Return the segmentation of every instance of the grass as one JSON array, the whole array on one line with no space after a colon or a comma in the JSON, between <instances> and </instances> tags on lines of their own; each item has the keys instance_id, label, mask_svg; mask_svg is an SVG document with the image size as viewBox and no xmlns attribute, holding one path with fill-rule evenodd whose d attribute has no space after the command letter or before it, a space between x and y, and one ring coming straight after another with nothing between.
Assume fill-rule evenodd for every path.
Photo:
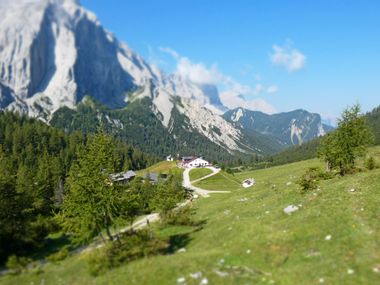
<instances>
[{"instance_id":1,"label":"grass","mask_svg":"<svg viewBox=\"0 0 380 285\"><path fill-rule=\"evenodd\" d=\"M194 185L201 188L208 190L225 190L229 191L232 189L242 189L240 180L234 176L223 171L220 171L219 173L209 178L195 183Z\"/></svg>"},{"instance_id":2,"label":"grass","mask_svg":"<svg viewBox=\"0 0 380 285\"><path fill-rule=\"evenodd\" d=\"M196 169L192 169L189 174L190 178L190 181L193 181L201 178L212 173L213 171L211 169L205 168L194 168Z\"/></svg>"},{"instance_id":3,"label":"grass","mask_svg":"<svg viewBox=\"0 0 380 285\"><path fill-rule=\"evenodd\" d=\"M373 267L380 265L380 169L360 172L346 177L338 177L321 182L321 190L301 195L295 181L310 166L324 166L318 160L310 160L256 171L238 173L233 176L223 172L198 183L197 186L215 190L231 190L230 194L215 194L208 198L196 200L197 213L194 219L206 221L202 229L195 230L187 227L157 227L158 235L181 236L177 247L186 247L186 252L159 255L141 259L117 268L97 277L91 277L87 270L86 255L72 256L58 264L47 264L42 267L42 272L31 271L17 276L7 276L0 278L0 284L88 284L177 284L177 278L186 277L186 284L199 284L201 279L191 279L189 273L202 272L202 276L207 278L210 284L320 284L321 277L325 284L380 284L380 274L373 271ZM244 190L240 185L241 181L252 176L258 184L250 188ZM302 205L298 211L290 215L283 214L283 209L290 204ZM380 148L374 148L370 151L379 160ZM357 190L354 192L347 191L352 188ZM331 234L331 240L324 239Z\"/></svg>"},{"instance_id":4,"label":"grass","mask_svg":"<svg viewBox=\"0 0 380 285\"><path fill-rule=\"evenodd\" d=\"M150 167L143 170L137 171L137 175L140 176L142 176L147 173L160 173L167 174L172 170L177 168L177 162L175 161L162 161L158 163L151 166Z\"/></svg>"}]
</instances>

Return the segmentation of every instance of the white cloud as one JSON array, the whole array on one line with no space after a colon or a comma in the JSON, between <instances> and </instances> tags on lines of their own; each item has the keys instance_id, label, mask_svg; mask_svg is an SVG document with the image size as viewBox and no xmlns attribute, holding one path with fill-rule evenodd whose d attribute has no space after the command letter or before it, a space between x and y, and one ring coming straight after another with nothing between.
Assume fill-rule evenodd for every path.
<instances>
[{"instance_id":1,"label":"white cloud","mask_svg":"<svg viewBox=\"0 0 380 285\"><path fill-rule=\"evenodd\" d=\"M202 63L193 63L189 58L180 56L177 52L170 48L166 47L160 47L159 50L172 56L177 62L176 73L185 79L197 84L218 84L222 80L223 76L215 64L208 68Z\"/></svg>"},{"instance_id":2,"label":"white cloud","mask_svg":"<svg viewBox=\"0 0 380 285\"><path fill-rule=\"evenodd\" d=\"M283 47L277 46L278 45L273 45L272 50L273 48L273 52L271 55L271 59L272 63L276 65L283 66L292 72L295 71L301 70L305 66L306 62L306 56L296 49L295 49L290 45L292 44L288 44Z\"/></svg>"},{"instance_id":3,"label":"white cloud","mask_svg":"<svg viewBox=\"0 0 380 285\"><path fill-rule=\"evenodd\" d=\"M170 55L175 59L179 59L180 57L178 53L174 50L168 47L159 47L159 51L166 53Z\"/></svg>"},{"instance_id":4,"label":"white cloud","mask_svg":"<svg viewBox=\"0 0 380 285\"><path fill-rule=\"evenodd\" d=\"M335 127L337 126L338 119L339 118L335 115L330 114L322 113L321 112L322 122L325 124Z\"/></svg>"},{"instance_id":5,"label":"white cloud","mask_svg":"<svg viewBox=\"0 0 380 285\"><path fill-rule=\"evenodd\" d=\"M257 110L269 113L275 112L275 108L264 100L262 99L247 100L243 96L258 96L265 93L270 94L278 91L278 87L274 85L267 87L260 83L258 83L253 87L241 84L230 76L226 75L219 71L216 64L213 64L210 68L201 62L197 63L192 62L189 58L181 56L179 53L172 49L167 47L160 47L159 51L166 53L173 57L176 61L176 68L175 72L183 78L197 84L210 84L217 85L219 89L223 90L220 94L220 99L225 106L229 108L243 107L252 110Z\"/></svg>"},{"instance_id":6,"label":"white cloud","mask_svg":"<svg viewBox=\"0 0 380 285\"><path fill-rule=\"evenodd\" d=\"M272 105L266 101L260 98L248 100L245 95L257 95L262 92L266 89L260 84L257 84L254 89L248 86L238 83L229 77L225 80L224 84L228 84L224 91L220 92L220 98L223 105L231 109L239 107L245 108L250 110L259 111L270 114L275 113L276 109Z\"/></svg>"},{"instance_id":7,"label":"white cloud","mask_svg":"<svg viewBox=\"0 0 380 285\"><path fill-rule=\"evenodd\" d=\"M253 94L257 96L261 94L261 93L265 91L265 89L262 84L256 84L255 88L253 90Z\"/></svg>"},{"instance_id":8,"label":"white cloud","mask_svg":"<svg viewBox=\"0 0 380 285\"><path fill-rule=\"evenodd\" d=\"M178 60L177 66L177 73L182 77L194 83L199 84L218 84L222 80L223 76L219 71L216 65L212 65L211 68L207 68L203 63L192 63L187 57L183 57Z\"/></svg>"},{"instance_id":9,"label":"white cloud","mask_svg":"<svg viewBox=\"0 0 380 285\"><path fill-rule=\"evenodd\" d=\"M266 90L266 91L268 94L272 94L277 93L279 89L278 86L274 85L269 86Z\"/></svg>"},{"instance_id":10,"label":"white cloud","mask_svg":"<svg viewBox=\"0 0 380 285\"><path fill-rule=\"evenodd\" d=\"M235 90L229 90L220 93L220 98L223 104L227 107L231 109L239 107L242 107L251 110L257 111L261 111L265 113L272 114L276 112L276 109L270 104L264 100L262 99L245 100L243 96L241 96L241 93L235 92L233 91Z\"/></svg>"},{"instance_id":11,"label":"white cloud","mask_svg":"<svg viewBox=\"0 0 380 285\"><path fill-rule=\"evenodd\" d=\"M262 81L263 79L261 75L260 74L256 74L255 76L254 74L254 79L257 81Z\"/></svg>"}]
</instances>

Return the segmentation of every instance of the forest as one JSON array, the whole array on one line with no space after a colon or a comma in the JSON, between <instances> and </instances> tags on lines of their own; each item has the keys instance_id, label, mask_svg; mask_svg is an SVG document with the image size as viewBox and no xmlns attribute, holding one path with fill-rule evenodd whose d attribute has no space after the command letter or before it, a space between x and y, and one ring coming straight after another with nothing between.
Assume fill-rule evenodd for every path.
<instances>
[{"instance_id":1,"label":"forest","mask_svg":"<svg viewBox=\"0 0 380 285\"><path fill-rule=\"evenodd\" d=\"M50 233L58 231L60 227L54 218L55 214L60 211L65 196L68 191L67 179L71 168L78 163L78 159L96 139L96 135L87 135L77 132L66 134L61 130L51 127L39 121L8 112L0 112L0 247L0 262L4 262L9 254L26 255L40 247L43 243L44 238ZM113 153L112 170L116 172L130 169L137 170L145 168L158 160L154 157L146 155L137 149L127 145L113 138L109 138L113 146Z\"/></svg>"}]
</instances>

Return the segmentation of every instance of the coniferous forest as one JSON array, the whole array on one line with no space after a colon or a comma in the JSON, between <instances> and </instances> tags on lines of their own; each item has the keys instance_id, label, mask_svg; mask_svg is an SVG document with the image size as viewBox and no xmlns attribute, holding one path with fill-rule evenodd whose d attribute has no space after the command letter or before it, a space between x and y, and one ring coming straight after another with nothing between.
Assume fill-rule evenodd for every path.
<instances>
[{"instance_id":1,"label":"coniferous forest","mask_svg":"<svg viewBox=\"0 0 380 285\"><path fill-rule=\"evenodd\" d=\"M0 257L2 262L11 254L24 255L40 246L42 240L50 233L58 230L58 226L53 217L56 212L60 210L64 196L67 191L66 182L71 167L77 161L78 155L83 152L96 137L76 132L66 135L63 131L51 127L39 121L8 112L0 112L0 246ZM113 170L117 172L130 169L136 170L144 168L155 162L155 158L144 154L138 150L109 137L113 145L113 156L118 158L113 160Z\"/></svg>"}]
</instances>

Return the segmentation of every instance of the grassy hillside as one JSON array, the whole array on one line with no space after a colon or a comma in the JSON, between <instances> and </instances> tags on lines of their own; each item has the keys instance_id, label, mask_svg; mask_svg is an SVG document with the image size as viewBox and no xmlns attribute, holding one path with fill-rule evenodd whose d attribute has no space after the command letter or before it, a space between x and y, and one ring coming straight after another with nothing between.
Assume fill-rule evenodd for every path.
<instances>
[{"instance_id":1,"label":"grassy hillside","mask_svg":"<svg viewBox=\"0 0 380 285\"><path fill-rule=\"evenodd\" d=\"M192 169L189 174L191 182L192 181L193 181L201 178L212 173L212 170L207 168L194 168L196 169Z\"/></svg>"},{"instance_id":2,"label":"grassy hillside","mask_svg":"<svg viewBox=\"0 0 380 285\"><path fill-rule=\"evenodd\" d=\"M207 278L209 284L380 284L380 275L372 269L380 266L380 169L360 172L354 175L321 182L320 190L301 195L295 181L309 166L323 166L318 160L310 160L277 167L232 175L222 172L205 181L199 182L197 186L215 190L231 190L230 194L215 194L208 198L200 199L194 202L197 209L196 219L205 222L202 229L179 227L164 227L157 232L161 235L176 235L178 248L185 247L186 252L176 252L145 258L114 269L98 277L92 277L87 270L86 255L73 256L58 264L46 264L40 272L33 271L19 276L8 276L0 278L0 284L85 284L177 284L178 278L184 277L187 284L200 284L201 279L192 279L189 274L201 272L203 278ZM239 187L242 179L254 177L257 183L254 187L246 189ZM290 205L299 205L299 210L290 215L284 214L283 209ZM380 164L380 147L371 150ZM348 190L354 188L354 193Z\"/></svg>"},{"instance_id":3,"label":"grassy hillside","mask_svg":"<svg viewBox=\"0 0 380 285\"><path fill-rule=\"evenodd\" d=\"M200 181L196 183L195 182L195 186L208 190L225 190L229 191L232 189L238 189L242 188L241 185L240 181L238 180L233 176L223 171L222 171L217 174L205 180Z\"/></svg>"},{"instance_id":4,"label":"grassy hillside","mask_svg":"<svg viewBox=\"0 0 380 285\"><path fill-rule=\"evenodd\" d=\"M171 170L176 168L177 162L175 161L161 161L143 170L137 172L142 175L146 173L169 173L170 171Z\"/></svg>"}]
</instances>

